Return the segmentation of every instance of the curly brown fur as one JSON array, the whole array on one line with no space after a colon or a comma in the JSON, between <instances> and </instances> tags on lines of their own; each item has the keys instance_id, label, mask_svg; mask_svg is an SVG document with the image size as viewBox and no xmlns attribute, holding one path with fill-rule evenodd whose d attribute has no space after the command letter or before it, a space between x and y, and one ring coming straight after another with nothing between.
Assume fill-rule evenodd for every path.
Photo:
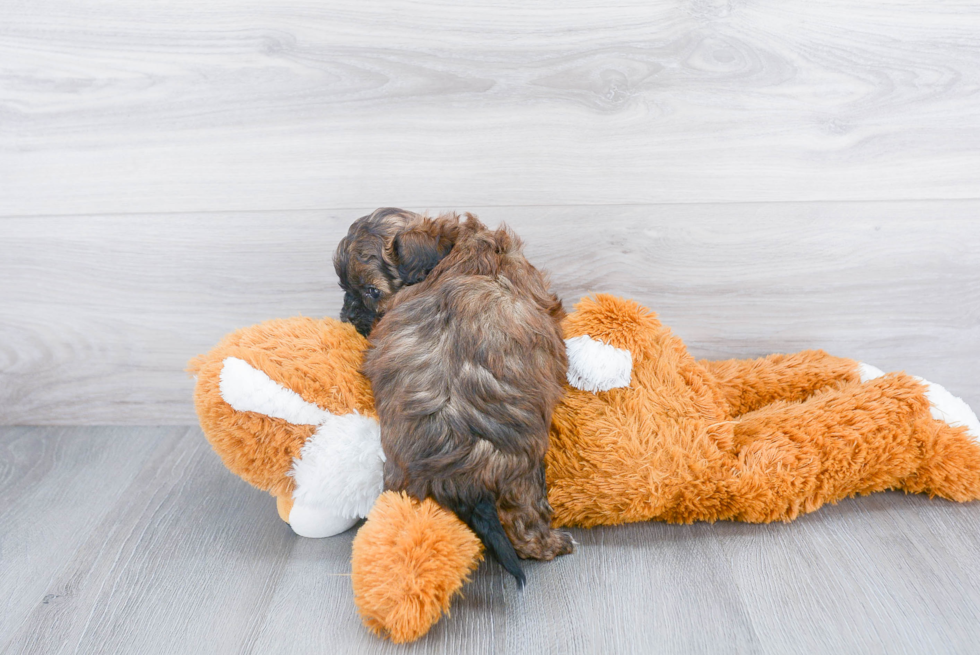
<instances>
[{"instance_id":1,"label":"curly brown fur","mask_svg":"<svg viewBox=\"0 0 980 655\"><path fill-rule=\"evenodd\" d=\"M387 312L371 334L372 346L363 369L372 382L386 457L384 476L387 489L402 490L419 499L430 497L455 512L476 531L487 546L520 581L523 577L516 559L507 563L507 540L498 541L500 526L521 558L548 559L573 551L570 535L551 529L552 509L547 500L544 463L552 411L563 392L567 363L560 323L565 314L559 300L548 291L545 277L523 257L521 242L507 229L489 230L470 214L459 226L454 248L420 283L400 291L387 306Z\"/></svg>"},{"instance_id":2,"label":"curly brown fur","mask_svg":"<svg viewBox=\"0 0 980 655\"><path fill-rule=\"evenodd\" d=\"M357 220L352 224L346 237L341 240L334 257L334 266L346 295L340 317L342 321L352 323L362 335L367 336L376 322L382 317L392 297L402 288L422 281L429 272L452 249L458 227L458 217L453 214L432 218L397 208L382 208Z\"/></svg>"}]
</instances>

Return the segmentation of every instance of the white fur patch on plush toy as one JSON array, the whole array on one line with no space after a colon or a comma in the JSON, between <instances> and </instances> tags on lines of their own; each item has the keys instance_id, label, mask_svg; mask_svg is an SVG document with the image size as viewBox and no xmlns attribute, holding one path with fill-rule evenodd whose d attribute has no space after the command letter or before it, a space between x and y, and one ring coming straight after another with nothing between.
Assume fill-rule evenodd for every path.
<instances>
[{"instance_id":1,"label":"white fur patch on plush toy","mask_svg":"<svg viewBox=\"0 0 980 655\"><path fill-rule=\"evenodd\" d=\"M238 411L250 411L285 420L296 425L319 425L332 414L304 400L295 392L282 386L243 360L233 357L229 357L224 360L220 376L220 391L223 399L233 408Z\"/></svg>"},{"instance_id":2,"label":"white fur patch on plush toy","mask_svg":"<svg viewBox=\"0 0 980 655\"><path fill-rule=\"evenodd\" d=\"M861 383L866 382L883 376L886 374L879 369L863 362L858 362L859 373Z\"/></svg>"},{"instance_id":3,"label":"white fur patch on plush toy","mask_svg":"<svg viewBox=\"0 0 980 655\"><path fill-rule=\"evenodd\" d=\"M594 393L620 387L628 387L631 381L632 365L632 356L630 351L614 347L585 335L565 340L568 359L568 369L567 376L569 384L576 388Z\"/></svg>"},{"instance_id":4,"label":"white fur patch on plush toy","mask_svg":"<svg viewBox=\"0 0 980 655\"><path fill-rule=\"evenodd\" d=\"M339 515L354 519L366 517L383 489L383 468L384 456L380 440L380 428L377 420L354 413L341 416L331 416L302 447L300 457L295 460L291 471L286 474L294 478L296 484L293 496L295 503L333 509Z\"/></svg>"},{"instance_id":5,"label":"white fur patch on plush toy","mask_svg":"<svg viewBox=\"0 0 980 655\"><path fill-rule=\"evenodd\" d=\"M931 404L930 411L933 418L944 422L953 427L967 426L967 433L975 440L980 441L980 420L967 403L960 398L955 396L939 384L934 383L917 376L912 376L926 387L926 395ZM884 372L870 365L859 361L859 368L861 383L883 376Z\"/></svg>"},{"instance_id":6,"label":"white fur patch on plush toy","mask_svg":"<svg viewBox=\"0 0 980 655\"><path fill-rule=\"evenodd\" d=\"M966 402L951 393L942 386L919 377L914 377L927 387L926 395L931 404L931 414L934 419L941 420L953 427L967 426L967 433L975 440L980 441L980 420Z\"/></svg>"},{"instance_id":7,"label":"white fur patch on plush toy","mask_svg":"<svg viewBox=\"0 0 980 655\"><path fill-rule=\"evenodd\" d=\"M303 446L288 475L294 477L293 505L289 513L289 524L298 535L317 538L342 533L368 514L383 489L383 455L378 420L355 413L338 416L309 402L241 359L229 357L223 361L219 385L222 397L235 410L259 413L300 425L317 425L316 431Z\"/></svg>"}]
</instances>

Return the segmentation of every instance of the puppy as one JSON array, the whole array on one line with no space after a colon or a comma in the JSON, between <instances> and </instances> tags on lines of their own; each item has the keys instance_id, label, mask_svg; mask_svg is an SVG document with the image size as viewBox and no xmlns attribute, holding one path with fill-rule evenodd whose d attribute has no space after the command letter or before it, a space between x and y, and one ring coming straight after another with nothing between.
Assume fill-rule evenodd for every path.
<instances>
[{"instance_id":1,"label":"puppy","mask_svg":"<svg viewBox=\"0 0 980 655\"><path fill-rule=\"evenodd\" d=\"M346 237L341 240L334 257L334 266L345 294L340 320L352 323L362 336L368 336L373 326L384 313L388 303L394 294L402 288L420 282L451 249L458 229L458 216L449 215L433 219L416 213L394 208L381 208L366 216L360 218L352 224Z\"/></svg>"},{"instance_id":2,"label":"puppy","mask_svg":"<svg viewBox=\"0 0 980 655\"><path fill-rule=\"evenodd\" d=\"M563 391L567 363L560 325L564 312L560 301L548 291L545 279L523 256L521 242L506 227L492 232L470 214L463 223L456 222L453 245L421 282L404 287L387 301L384 314L371 333L371 345L363 369L371 381L380 420L386 489L402 490L419 499L430 497L455 513L476 532L490 552L523 586L525 579L518 557L547 560L572 551L573 543L569 534L550 529L552 509L548 504L544 464L552 412ZM428 251L434 260L442 253L438 233L428 236ZM427 249L421 238L417 247Z\"/></svg>"}]
</instances>

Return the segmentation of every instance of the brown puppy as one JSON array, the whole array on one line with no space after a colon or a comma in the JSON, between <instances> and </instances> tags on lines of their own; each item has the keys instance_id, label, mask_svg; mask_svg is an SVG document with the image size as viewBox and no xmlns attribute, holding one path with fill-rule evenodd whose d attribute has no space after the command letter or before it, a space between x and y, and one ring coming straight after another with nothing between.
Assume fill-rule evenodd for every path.
<instances>
[{"instance_id":1,"label":"brown puppy","mask_svg":"<svg viewBox=\"0 0 980 655\"><path fill-rule=\"evenodd\" d=\"M393 208L382 208L355 221L338 247L333 260L345 296L340 320L352 323L362 335L368 336L373 326L383 314L392 296L401 288L420 282L437 263L451 250L458 227L458 219L454 214L432 219L409 211Z\"/></svg>"},{"instance_id":2,"label":"brown puppy","mask_svg":"<svg viewBox=\"0 0 980 655\"><path fill-rule=\"evenodd\" d=\"M560 325L564 312L559 300L548 291L544 276L523 257L521 242L506 228L491 231L471 215L457 227L454 247L420 283L403 289L388 302L386 312L371 334L372 346L363 368L372 383L385 455L384 480L387 489L402 490L419 499L430 497L456 513L479 536L491 553L524 585L524 575L516 556L546 560L573 551L571 536L550 528L552 509L547 500L544 461L552 412L563 391L567 363Z\"/></svg>"}]
</instances>

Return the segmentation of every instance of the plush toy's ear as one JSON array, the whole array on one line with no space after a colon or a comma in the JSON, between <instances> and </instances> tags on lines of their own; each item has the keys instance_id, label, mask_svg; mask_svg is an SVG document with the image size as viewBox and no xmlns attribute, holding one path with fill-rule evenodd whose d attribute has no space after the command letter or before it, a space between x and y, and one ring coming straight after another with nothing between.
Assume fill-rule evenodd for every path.
<instances>
[{"instance_id":1,"label":"plush toy's ear","mask_svg":"<svg viewBox=\"0 0 980 655\"><path fill-rule=\"evenodd\" d=\"M424 635L448 610L453 597L458 594L482 559L482 545L474 533L453 514L429 499L419 502L402 493L388 491L381 495L354 539L352 546L352 582L356 603L365 625L376 633L398 643L413 641Z\"/></svg>"},{"instance_id":2,"label":"plush toy's ear","mask_svg":"<svg viewBox=\"0 0 980 655\"><path fill-rule=\"evenodd\" d=\"M406 286L420 283L428 274L452 249L458 225L454 222L423 219L419 224L397 235L394 240L393 247L398 274Z\"/></svg>"}]
</instances>

